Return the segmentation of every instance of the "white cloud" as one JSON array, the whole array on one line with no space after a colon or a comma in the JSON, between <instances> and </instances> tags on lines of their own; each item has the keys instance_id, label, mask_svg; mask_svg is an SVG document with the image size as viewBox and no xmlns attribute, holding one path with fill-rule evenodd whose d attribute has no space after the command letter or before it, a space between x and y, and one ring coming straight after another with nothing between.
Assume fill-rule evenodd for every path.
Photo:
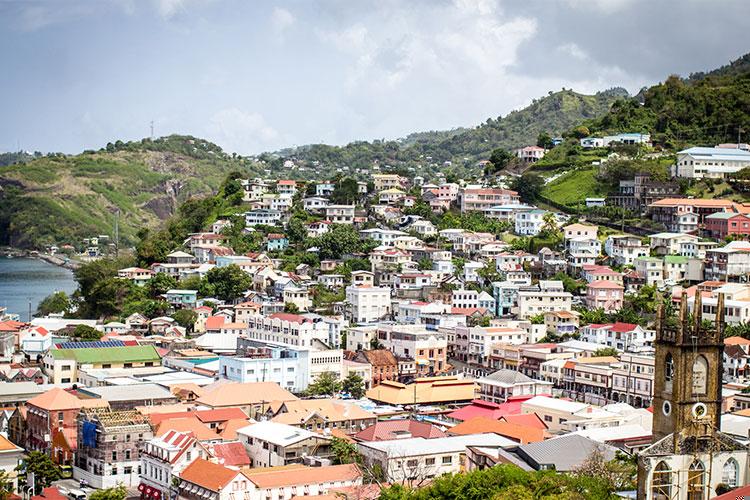
<instances>
[{"instance_id":1,"label":"white cloud","mask_svg":"<svg viewBox=\"0 0 750 500\"><path fill-rule=\"evenodd\" d=\"M612 14L621 11L637 2L639 0L568 0L568 3L571 7L579 9L594 9L605 14Z\"/></svg>"},{"instance_id":2,"label":"white cloud","mask_svg":"<svg viewBox=\"0 0 750 500\"><path fill-rule=\"evenodd\" d=\"M277 34L281 34L295 23L295 18L291 12L286 9L280 7L276 7L273 11L271 17L271 22L273 27Z\"/></svg>"},{"instance_id":3,"label":"white cloud","mask_svg":"<svg viewBox=\"0 0 750 500\"><path fill-rule=\"evenodd\" d=\"M254 153L277 146L281 135L270 125L260 113L248 113L236 108L226 108L215 113L208 121L207 134L208 138L220 145L227 151L238 152L243 154Z\"/></svg>"},{"instance_id":4,"label":"white cloud","mask_svg":"<svg viewBox=\"0 0 750 500\"><path fill-rule=\"evenodd\" d=\"M558 50L575 58L582 61L588 60L589 56L580 46L575 43L570 42L559 47L558 46Z\"/></svg>"},{"instance_id":5,"label":"white cloud","mask_svg":"<svg viewBox=\"0 0 750 500\"><path fill-rule=\"evenodd\" d=\"M184 9L185 5L185 0L156 0L156 6L157 10L162 17L166 19L170 19L177 15L180 11Z\"/></svg>"}]
</instances>

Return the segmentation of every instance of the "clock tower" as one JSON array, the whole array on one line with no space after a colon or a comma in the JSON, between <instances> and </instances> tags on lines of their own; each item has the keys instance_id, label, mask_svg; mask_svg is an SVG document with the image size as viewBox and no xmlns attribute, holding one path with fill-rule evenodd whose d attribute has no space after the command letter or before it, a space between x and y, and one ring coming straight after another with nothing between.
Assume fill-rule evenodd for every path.
<instances>
[{"instance_id":1,"label":"clock tower","mask_svg":"<svg viewBox=\"0 0 750 500\"><path fill-rule=\"evenodd\" d=\"M653 440L657 441L673 433L696 437L707 436L720 425L723 357L724 295L719 294L715 324L708 326L702 320L702 299L700 291L696 291L693 314L689 316L687 296L683 291L677 322L664 317L664 307L659 306L657 312L655 367L653 409Z\"/></svg>"},{"instance_id":2,"label":"clock tower","mask_svg":"<svg viewBox=\"0 0 750 500\"><path fill-rule=\"evenodd\" d=\"M715 310L716 323L703 322L702 317L704 310L701 291L696 290L692 316L688 312L688 300L686 292L682 294L678 318L666 317L662 304L657 307L652 435L652 445L638 453L638 500L707 500L728 489L748 483L748 447L720 431L722 402L723 342L725 299L723 294L717 295L716 306L706 304L707 312Z\"/></svg>"}]
</instances>

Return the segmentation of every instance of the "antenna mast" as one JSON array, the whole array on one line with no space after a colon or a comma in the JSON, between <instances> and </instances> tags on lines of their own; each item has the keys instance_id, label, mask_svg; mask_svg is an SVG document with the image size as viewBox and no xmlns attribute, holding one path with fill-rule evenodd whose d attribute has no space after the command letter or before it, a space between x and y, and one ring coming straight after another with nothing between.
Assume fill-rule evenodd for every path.
<instances>
[{"instance_id":1,"label":"antenna mast","mask_svg":"<svg viewBox=\"0 0 750 500\"><path fill-rule=\"evenodd\" d=\"M152 119L150 122L150 137L153 142L154 139L154 122Z\"/></svg>"}]
</instances>

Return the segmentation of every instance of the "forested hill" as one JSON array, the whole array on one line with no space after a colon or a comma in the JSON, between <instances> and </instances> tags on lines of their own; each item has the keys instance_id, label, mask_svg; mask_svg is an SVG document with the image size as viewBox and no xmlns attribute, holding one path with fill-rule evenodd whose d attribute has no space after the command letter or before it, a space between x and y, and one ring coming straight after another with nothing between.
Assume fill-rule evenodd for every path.
<instances>
[{"instance_id":1,"label":"forested hill","mask_svg":"<svg viewBox=\"0 0 750 500\"><path fill-rule=\"evenodd\" d=\"M677 149L694 145L713 145L724 142L736 142L738 131L750 132L750 56L745 56L734 63L714 71L685 79L672 75L663 82L642 91L638 98L616 101L609 112L598 119L590 120L585 124L591 133L606 132L651 132L653 142L669 149Z\"/></svg>"},{"instance_id":2,"label":"forested hill","mask_svg":"<svg viewBox=\"0 0 750 500\"><path fill-rule=\"evenodd\" d=\"M584 95L565 89L534 100L528 107L509 113L506 117L490 118L484 123L472 128L410 134L406 139L390 141L354 142L341 147L318 144L279 151L281 158L291 158L301 162L318 162L325 165L368 168L375 162L397 166L408 166L429 164L442 165L446 160L461 165L488 158L491 151L496 148L513 148L535 144L539 133L546 132L552 135L560 134L585 120L605 115L615 101L628 97L627 90L620 88L614 88L594 95Z\"/></svg>"},{"instance_id":3,"label":"forested hill","mask_svg":"<svg viewBox=\"0 0 750 500\"><path fill-rule=\"evenodd\" d=\"M142 228L157 226L190 196L214 194L229 172L237 170L252 174L255 163L250 160L224 153L220 147L207 141L188 136L170 136L153 140L111 143L98 151L87 151L78 155L51 154L0 167L0 245L11 245L27 248L40 248L47 244L71 244L79 246L83 238L104 234L113 236L115 213L120 210L119 226L122 243L126 245L136 242L136 232Z\"/></svg>"}]
</instances>

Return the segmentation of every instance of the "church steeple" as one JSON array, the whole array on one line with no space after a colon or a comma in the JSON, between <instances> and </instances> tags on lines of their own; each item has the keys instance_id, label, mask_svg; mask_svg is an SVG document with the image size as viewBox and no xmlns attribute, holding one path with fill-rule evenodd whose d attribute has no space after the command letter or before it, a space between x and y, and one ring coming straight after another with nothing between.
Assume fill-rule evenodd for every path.
<instances>
[{"instance_id":1,"label":"church steeple","mask_svg":"<svg viewBox=\"0 0 750 500\"><path fill-rule=\"evenodd\" d=\"M703 308L701 292L696 290L692 317L688 312L687 294L683 291L677 322L672 318L666 318L663 304L657 306L655 370L653 409L653 442L673 433L695 437L707 436L720 427L721 401L724 312L724 294L719 294L714 325L705 324L702 319Z\"/></svg>"}]
</instances>

